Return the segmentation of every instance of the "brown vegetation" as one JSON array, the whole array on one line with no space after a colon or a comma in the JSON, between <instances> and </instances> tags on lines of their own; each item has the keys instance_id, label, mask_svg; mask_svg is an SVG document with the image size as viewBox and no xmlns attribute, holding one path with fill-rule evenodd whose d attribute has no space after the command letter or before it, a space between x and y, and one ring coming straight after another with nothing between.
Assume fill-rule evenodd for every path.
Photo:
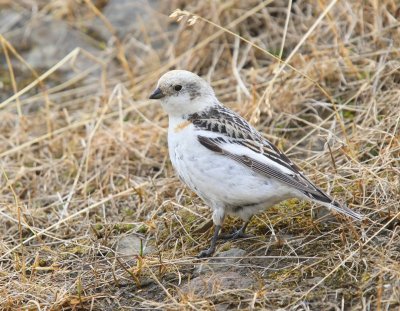
<instances>
[{"instance_id":1,"label":"brown vegetation","mask_svg":"<svg viewBox=\"0 0 400 311\"><path fill-rule=\"evenodd\" d=\"M375 310L398 310L400 306L400 134L400 14L395 0L371 1L150 1L152 7L136 0L138 16L129 12L116 24L107 12L112 5L119 13L127 10L115 0L53 1L6 1L1 1L0 110L0 307L5 310L24 308L31 310L130 310L144 308L204 310L208 309ZM161 74L172 68L186 69L200 74L211 82L222 102L252 121L254 125L298 163L314 182L368 218L361 224L324 212L309 203L290 200L256 217L248 229L256 238L232 242L219 242L217 253L237 248L244 250L240 259L225 260L222 268L215 261L199 260L193 257L208 245L211 233L209 227L210 211L197 197L179 182L169 162L166 141L167 118L158 103L147 99ZM121 239L143 241L134 255L122 255ZM224 229L229 232L240 223L231 217ZM59 58L49 67L43 63L50 54ZM177 8L185 10L168 17Z\"/></svg>"}]
</instances>

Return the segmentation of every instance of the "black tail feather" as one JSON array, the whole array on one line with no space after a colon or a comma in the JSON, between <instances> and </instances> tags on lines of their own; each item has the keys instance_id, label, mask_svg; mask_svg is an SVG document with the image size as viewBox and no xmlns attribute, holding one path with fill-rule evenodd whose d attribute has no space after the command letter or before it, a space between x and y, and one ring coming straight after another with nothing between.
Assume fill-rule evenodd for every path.
<instances>
[{"instance_id":1,"label":"black tail feather","mask_svg":"<svg viewBox=\"0 0 400 311\"><path fill-rule=\"evenodd\" d=\"M364 216L352 210L345 205L333 200L328 196L326 195L321 191L321 196L317 196L313 194L307 193L305 193L305 195L317 203L319 203L330 209L350 217L354 219L359 221L363 220Z\"/></svg>"}]
</instances>

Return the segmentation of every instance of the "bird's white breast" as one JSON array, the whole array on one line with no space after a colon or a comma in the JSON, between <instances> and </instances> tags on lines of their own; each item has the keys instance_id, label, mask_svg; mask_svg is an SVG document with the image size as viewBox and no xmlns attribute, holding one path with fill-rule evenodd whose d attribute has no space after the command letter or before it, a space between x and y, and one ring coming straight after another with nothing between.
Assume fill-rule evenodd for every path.
<instances>
[{"instance_id":1,"label":"bird's white breast","mask_svg":"<svg viewBox=\"0 0 400 311\"><path fill-rule=\"evenodd\" d=\"M200 144L196 135L219 136L216 134L208 132L196 131L192 123L181 118L170 118L168 137L169 153L171 161L180 178L212 208L217 209L224 208L228 214L238 214L241 218L246 219L251 215L290 197L288 187L277 181L257 174L246 167L233 160L212 151ZM241 205L244 208L238 209Z\"/></svg>"}]
</instances>

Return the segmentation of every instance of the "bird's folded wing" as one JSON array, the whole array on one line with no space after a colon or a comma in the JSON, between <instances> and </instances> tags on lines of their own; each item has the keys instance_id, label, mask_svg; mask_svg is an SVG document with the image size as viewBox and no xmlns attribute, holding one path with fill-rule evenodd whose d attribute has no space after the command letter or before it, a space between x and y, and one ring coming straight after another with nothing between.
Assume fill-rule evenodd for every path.
<instances>
[{"instance_id":1,"label":"bird's folded wing","mask_svg":"<svg viewBox=\"0 0 400 311\"><path fill-rule=\"evenodd\" d=\"M233 141L223 137L211 137L199 135L197 140L206 148L229 158L249 168L253 171L263 176L276 179L306 194L310 194L326 197L326 195L308 180L287 157L269 142L261 143L256 141L246 140L235 140Z\"/></svg>"},{"instance_id":2,"label":"bird's folded wing","mask_svg":"<svg viewBox=\"0 0 400 311\"><path fill-rule=\"evenodd\" d=\"M220 105L218 105L200 113L196 113L189 115L188 120L194 124L196 130L198 130L200 135L204 134L204 136L220 136L220 139L226 139L235 144L244 146L252 150L256 153L261 153L279 165L291 170L295 173L302 175L299 168L292 162L282 152L266 139L262 137L260 133L255 130L245 119L233 112ZM305 176L301 176L306 180Z\"/></svg>"}]
</instances>

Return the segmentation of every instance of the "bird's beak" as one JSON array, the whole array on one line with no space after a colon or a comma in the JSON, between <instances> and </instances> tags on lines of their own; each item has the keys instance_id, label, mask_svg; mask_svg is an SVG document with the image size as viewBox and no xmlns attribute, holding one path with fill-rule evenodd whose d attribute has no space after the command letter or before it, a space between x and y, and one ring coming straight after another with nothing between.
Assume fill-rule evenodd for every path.
<instances>
[{"instance_id":1,"label":"bird's beak","mask_svg":"<svg viewBox=\"0 0 400 311\"><path fill-rule=\"evenodd\" d=\"M150 95L149 99L160 99L164 97L166 95L160 90L162 89L158 88Z\"/></svg>"}]
</instances>

